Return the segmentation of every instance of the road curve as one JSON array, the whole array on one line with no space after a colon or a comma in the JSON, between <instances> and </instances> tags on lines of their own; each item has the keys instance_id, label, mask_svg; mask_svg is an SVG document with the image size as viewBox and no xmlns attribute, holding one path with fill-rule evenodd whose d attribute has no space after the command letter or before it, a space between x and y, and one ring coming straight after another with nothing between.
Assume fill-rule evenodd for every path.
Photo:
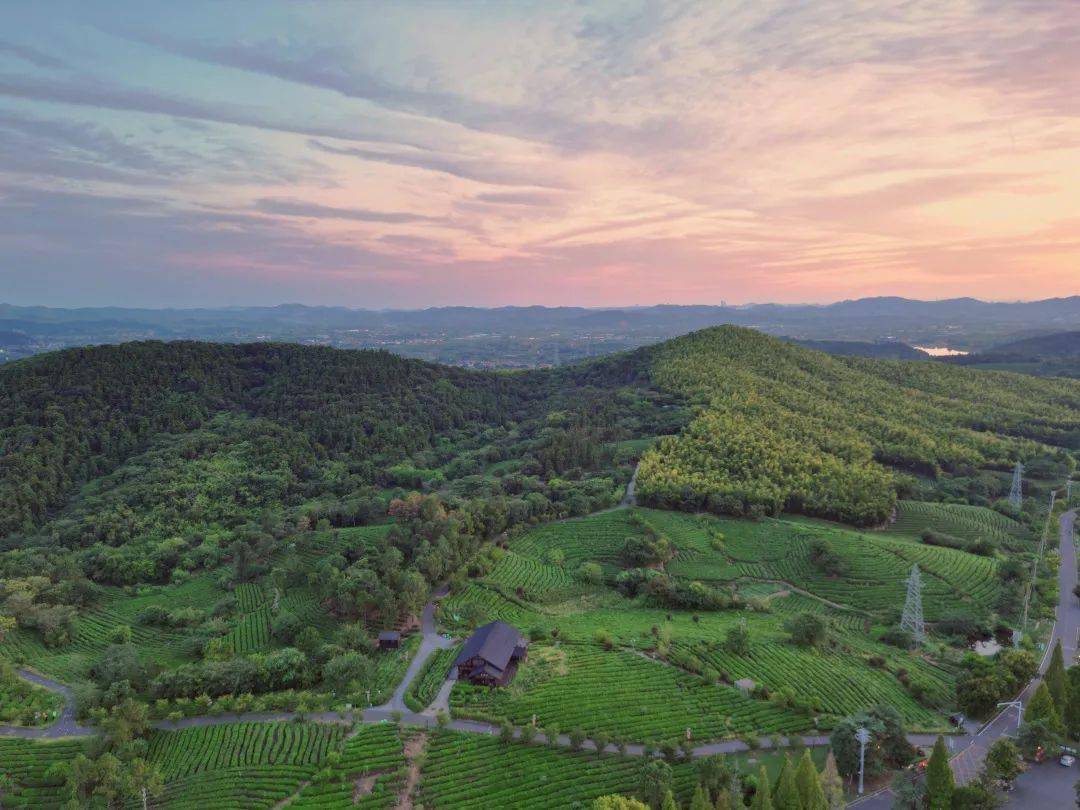
<instances>
[{"instance_id":1,"label":"road curve","mask_svg":"<svg viewBox=\"0 0 1080 810\"><path fill-rule=\"evenodd\" d=\"M56 681L44 677L26 669L19 669L17 674L25 680L61 695L64 699L64 704L59 718L51 725L44 727L31 727L0 725L0 736L34 739L54 739L67 737L90 736L98 733L97 729L80 725L76 719L74 697L70 688Z\"/></svg>"}]
</instances>

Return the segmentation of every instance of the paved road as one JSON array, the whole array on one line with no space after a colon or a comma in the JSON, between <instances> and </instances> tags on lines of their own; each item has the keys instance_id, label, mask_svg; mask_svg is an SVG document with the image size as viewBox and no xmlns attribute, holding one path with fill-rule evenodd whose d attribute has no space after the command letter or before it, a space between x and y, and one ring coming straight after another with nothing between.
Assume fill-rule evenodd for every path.
<instances>
[{"instance_id":1,"label":"paved road","mask_svg":"<svg viewBox=\"0 0 1080 810\"><path fill-rule=\"evenodd\" d=\"M73 694L67 686L25 669L19 669L18 673L23 679L63 696L65 704L57 721L46 727L28 727L0 725L0 736L45 739L79 736L89 736L98 733L97 729L80 725L76 720Z\"/></svg>"},{"instance_id":2,"label":"paved road","mask_svg":"<svg viewBox=\"0 0 1080 810\"><path fill-rule=\"evenodd\" d=\"M1025 687L1018 698L1026 705L1040 682L1055 642L1060 640L1066 666L1072 665L1077 653L1077 638L1080 631L1080 601L1072 592L1078 581L1076 551L1073 538L1077 509L1062 514L1059 523L1059 542L1060 564L1058 579L1059 597L1055 623L1040 665L1040 674ZM952 739L951 743L961 751L950 761L957 784L964 784L975 778L982 766L987 750L998 738L1016 735L1018 712L1014 709L1005 709L974 734ZM1054 778L1042 785L1050 765L1034 767L1018 780L1016 791L1009 795L1008 806L1017 808L1036 807L1045 810L1049 807L1070 807L1076 800L1072 790L1073 776L1063 777L1055 773ZM885 791L854 803L864 810L876 810L891 807L892 793ZM1068 791L1055 793L1055 799L1049 804L1037 797L1052 789L1049 785L1068 782ZM1074 771L1053 765L1070 774Z\"/></svg>"},{"instance_id":3,"label":"paved road","mask_svg":"<svg viewBox=\"0 0 1080 810\"><path fill-rule=\"evenodd\" d=\"M438 633L435 623L435 602L431 601L425 605L422 615L422 637L420 647L407 669L405 675L388 702L376 708L389 714L396 711L405 712L410 711L404 700L408 688L422 670L429 657L438 650L447 649L453 646L453 642ZM448 590L444 585L432 595L436 598L441 598L447 594Z\"/></svg>"}]
</instances>

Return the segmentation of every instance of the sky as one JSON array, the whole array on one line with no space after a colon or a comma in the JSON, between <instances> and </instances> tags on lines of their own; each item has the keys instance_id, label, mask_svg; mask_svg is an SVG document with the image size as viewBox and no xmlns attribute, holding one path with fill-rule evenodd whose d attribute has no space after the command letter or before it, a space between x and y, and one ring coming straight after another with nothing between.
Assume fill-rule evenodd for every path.
<instances>
[{"instance_id":1,"label":"sky","mask_svg":"<svg viewBox=\"0 0 1080 810\"><path fill-rule=\"evenodd\" d=\"M0 302L49 305L206 306L295 302L377 308L451 305L820 302L874 295L1012 300L1080 294L1080 4L1074 0L708 0L704 2L215 2L50 2L6 5L0 30Z\"/></svg>"}]
</instances>

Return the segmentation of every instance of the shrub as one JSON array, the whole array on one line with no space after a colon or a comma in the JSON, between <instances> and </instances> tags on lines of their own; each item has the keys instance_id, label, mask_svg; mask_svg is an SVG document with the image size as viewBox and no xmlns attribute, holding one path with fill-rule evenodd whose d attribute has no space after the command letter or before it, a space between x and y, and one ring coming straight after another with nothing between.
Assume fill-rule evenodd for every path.
<instances>
[{"instance_id":1,"label":"shrub","mask_svg":"<svg viewBox=\"0 0 1080 810\"><path fill-rule=\"evenodd\" d=\"M828 639L828 627L824 619L813 613L804 612L788 618L784 623L784 628L790 635L792 643L805 647L819 647L824 645Z\"/></svg>"},{"instance_id":2,"label":"shrub","mask_svg":"<svg viewBox=\"0 0 1080 810\"><path fill-rule=\"evenodd\" d=\"M883 643L902 649L909 650L913 648L915 644L914 636L909 632L896 627L887 630L883 633L880 639Z\"/></svg>"}]
</instances>

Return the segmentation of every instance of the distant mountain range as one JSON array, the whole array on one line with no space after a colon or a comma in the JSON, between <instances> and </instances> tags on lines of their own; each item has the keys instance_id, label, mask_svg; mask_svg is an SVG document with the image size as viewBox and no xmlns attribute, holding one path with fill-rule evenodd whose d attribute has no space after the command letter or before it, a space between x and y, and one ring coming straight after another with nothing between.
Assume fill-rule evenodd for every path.
<instances>
[{"instance_id":1,"label":"distant mountain range","mask_svg":"<svg viewBox=\"0 0 1080 810\"><path fill-rule=\"evenodd\" d=\"M411 356L463 365L515 367L558 364L651 343L707 327L726 324L745 326L798 341L837 342L816 347L834 353L870 352L869 356L915 359L918 347L947 347L971 352L1032 334L1080 330L1080 295L1032 302L998 303L964 298L925 302L896 297L863 298L824 305L755 304L743 306L665 305L592 309L580 307L446 307L417 310L371 310L291 304L269 307L234 307L187 309L144 309L113 307L66 309L0 304L0 360L70 346L147 339L195 339L225 342L268 340L325 344L344 347L380 347Z\"/></svg>"},{"instance_id":2,"label":"distant mountain range","mask_svg":"<svg viewBox=\"0 0 1080 810\"><path fill-rule=\"evenodd\" d=\"M1027 338L992 346L979 354L1047 359L1074 358L1080 359L1080 331L1069 331Z\"/></svg>"},{"instance_id":3,"label":"distant mountain range","mask_svg":"<svg viewBox=\"0 0 1080 810\"><path fill-rule=\"evenodd\" d=\"M928 360L932 357L926 352L912 347L902 342L835 341L819 340L799 340L787 339L801 346L837 356L859 356L880 359L905 360Z\"/></svg>"}]
</instances>

